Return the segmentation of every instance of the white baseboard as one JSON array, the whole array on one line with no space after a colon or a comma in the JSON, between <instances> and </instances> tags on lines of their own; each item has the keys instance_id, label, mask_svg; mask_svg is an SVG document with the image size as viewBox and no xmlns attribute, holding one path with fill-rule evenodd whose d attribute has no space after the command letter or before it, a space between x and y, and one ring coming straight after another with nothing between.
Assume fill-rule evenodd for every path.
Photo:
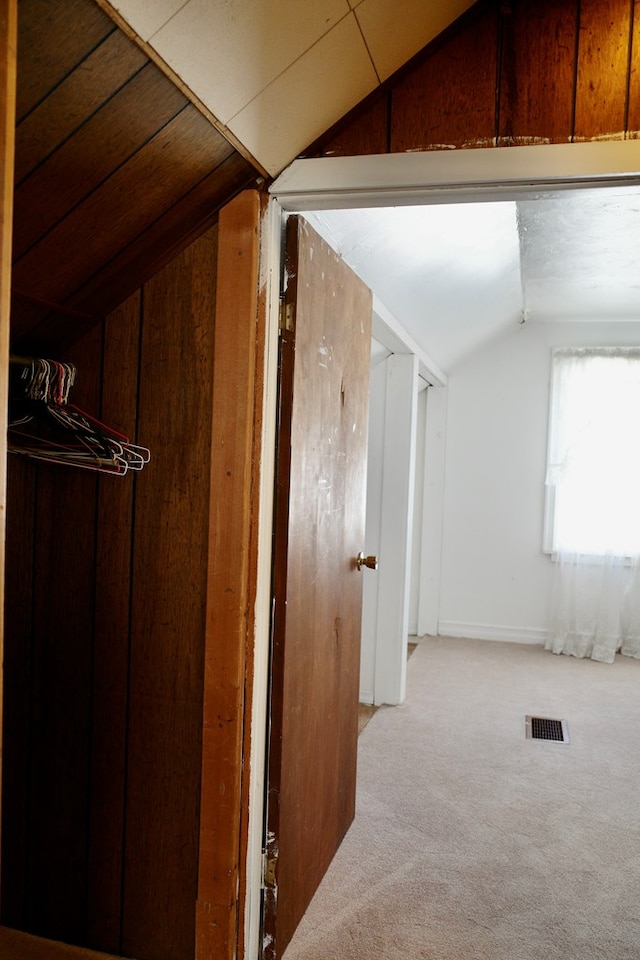
<instances>
[{"instance_id":1,"label":"white baseboard","mask_svg":"<svg viewBox=\"0 0 640 960\"><path fill-rule=\"evenodd\" d=\"M366 691L360 690L359 695L359 703L366 705L374 705L374 695L373 691Z\"/></svg>"},{"instance_id":2,"label":"white baseboard","mask_svg":"<svg viewBox=\"0 0 640 960\"><path fill-rule=\"evenodd\" d=\"M438 627L438 635L446 637L453 637L528 644L544 645L548 637L548 631L540 628L528 628L466 623L450 621L440 621Z\"/></svg>"}]
</instances>

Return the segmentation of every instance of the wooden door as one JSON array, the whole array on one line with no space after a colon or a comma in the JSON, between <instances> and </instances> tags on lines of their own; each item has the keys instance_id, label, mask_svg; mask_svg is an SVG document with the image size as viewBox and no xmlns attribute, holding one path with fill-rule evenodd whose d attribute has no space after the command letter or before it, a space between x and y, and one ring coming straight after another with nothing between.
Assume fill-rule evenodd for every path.
<instances>
[{"instance_id":1,"label":"wooden door","mask_svg":"<svg viewBox=\"0 0 640 960\"><path fill-rule=\"evenodd\" d=\"M280 383L275 524L274 593L275 598L268 784L268 834L263 957L267 960L280 958L354 816L362 581L355 559L364 544L371 292L305 221L294 216L288 220L286 251L287 284L280 341Z\"/></svg>"}]
</instances>

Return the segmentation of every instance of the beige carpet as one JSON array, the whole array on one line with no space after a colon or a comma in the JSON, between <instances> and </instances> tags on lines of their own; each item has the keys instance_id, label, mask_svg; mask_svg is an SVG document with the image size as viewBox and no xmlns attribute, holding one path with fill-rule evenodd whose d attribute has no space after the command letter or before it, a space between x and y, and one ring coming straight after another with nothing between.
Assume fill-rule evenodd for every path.
<instances>
[{"instance_id":1,"label":"beige carpet","mask_svg":"<svg viewBox=\"0 0 640 960\"><path fill-rule=\"evenodd\" d=\"M612 665L554 655L538 647L440 638L424 640L409 661L407 702L401 707L379 709L360 737L357 817L285 955L285 960L524 960L638 960L640 956L640 661L617 657ZM529 713L568 720L571 744L525 740L525 715Z\"/></svg>"}]
</instances>

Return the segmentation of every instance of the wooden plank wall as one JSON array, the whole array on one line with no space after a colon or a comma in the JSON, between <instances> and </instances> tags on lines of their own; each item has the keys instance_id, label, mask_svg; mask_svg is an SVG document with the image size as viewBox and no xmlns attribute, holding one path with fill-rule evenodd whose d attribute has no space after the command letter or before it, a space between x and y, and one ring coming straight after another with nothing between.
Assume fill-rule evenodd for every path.
<instances>
[{"instance_id":1,"label":"wooden plank wall","mask_svg":"<svg viewBox=\"0 0 640 960\"><path fill-rule=\"evenodd\" d=\"M640 13L637 0L482 0L375 93L305 152L305 156L348 155L582 141L597 139L637 138L640 134Z\"/></svg>"},{"instance_id":2,"label":"wooden plank wall","mask_svg":"<svg viewBox=\"0 0 640 960\"><path fill-rule=\"evenodd\" d=\"M148 56L93 0L20 0L19 11L13 290L12 345L20 353L36 342L44 352L76 339L212 225L221 206L257 176L254 169Z\"/></svg>"},{"instance_id":3,"label":"wooden plank wall","mask_svg":"<svg viewBox=\"0 0 640 960\"><path fill-rule=\"evenodd\" d=\"M243 724L243 715L249 716L253 670L253 616L257 571L257 508L260 423L255 421L262 385L261 376L263 349L257 338L264 335L264 303L260 303L258 283L261 206L263 201L255 191L246 191L220 212L215 346L216 372L214 379L213 410L225 410L225 417L214 417L211 436L212 458L209 533L209 583L207 599L207 637L205 649L199 875L196 920L196 960L232 960L241 956L243 908L246 893L244 863L246 851L247 812L245 772L239 758L250 753L250 723Z\"/></svg>"},{"instance_id":4,"label":"wooden plank wall","mask_svg":"<svg viewBox=\"0 0 640 960\"><path fill-rule=\"evenodd\" d=\"M153 459L140 475L120 478L10 458L7 571L6 676L2 922L42 936L148 960L192 960L195 948L195 904L197 899L203 678L207 584L217 231L215 226L58 359L75 361L79 370L72 401L150 447Z\"/></svg>"},{"instance_id":5,"label":"wooden plank wall","mask_svg":"<svg viewBox=\"0 0 640 960\"><path fill-rule=\"evenodd\" d=\"M15 119L17 56L17 0L6 0L0 9L0 396L7 396L10 313L11 259L15 139ZM7 421L6 402L0 411L0 610L4 605L4 570L6 499L6 433ZM4 659L3 631L0 627L0 681ZM0 682L0 762L2 757L1 739L3 696Z\"/></svg>"}]
</instances>

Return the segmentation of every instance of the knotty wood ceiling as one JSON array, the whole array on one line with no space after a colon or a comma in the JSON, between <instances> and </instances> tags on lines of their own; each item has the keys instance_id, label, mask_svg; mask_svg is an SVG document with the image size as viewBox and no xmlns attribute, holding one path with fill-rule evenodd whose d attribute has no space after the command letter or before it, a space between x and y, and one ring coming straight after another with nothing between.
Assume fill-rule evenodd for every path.
<instances>
[{"instance_id":1,"label":"knotty wood ceiling","mask_svg":"<svg viewBox=\"0 0 640 960\"><path fill-rule=\"evenodd\" d=\"M114 23L92 0L19 0L19 20L12 317L12 348L36 352L73 340L124 299L214 221L221 206L244 187L256 181L257 172L140 49Z\"/></svg>"}]
</instances>

